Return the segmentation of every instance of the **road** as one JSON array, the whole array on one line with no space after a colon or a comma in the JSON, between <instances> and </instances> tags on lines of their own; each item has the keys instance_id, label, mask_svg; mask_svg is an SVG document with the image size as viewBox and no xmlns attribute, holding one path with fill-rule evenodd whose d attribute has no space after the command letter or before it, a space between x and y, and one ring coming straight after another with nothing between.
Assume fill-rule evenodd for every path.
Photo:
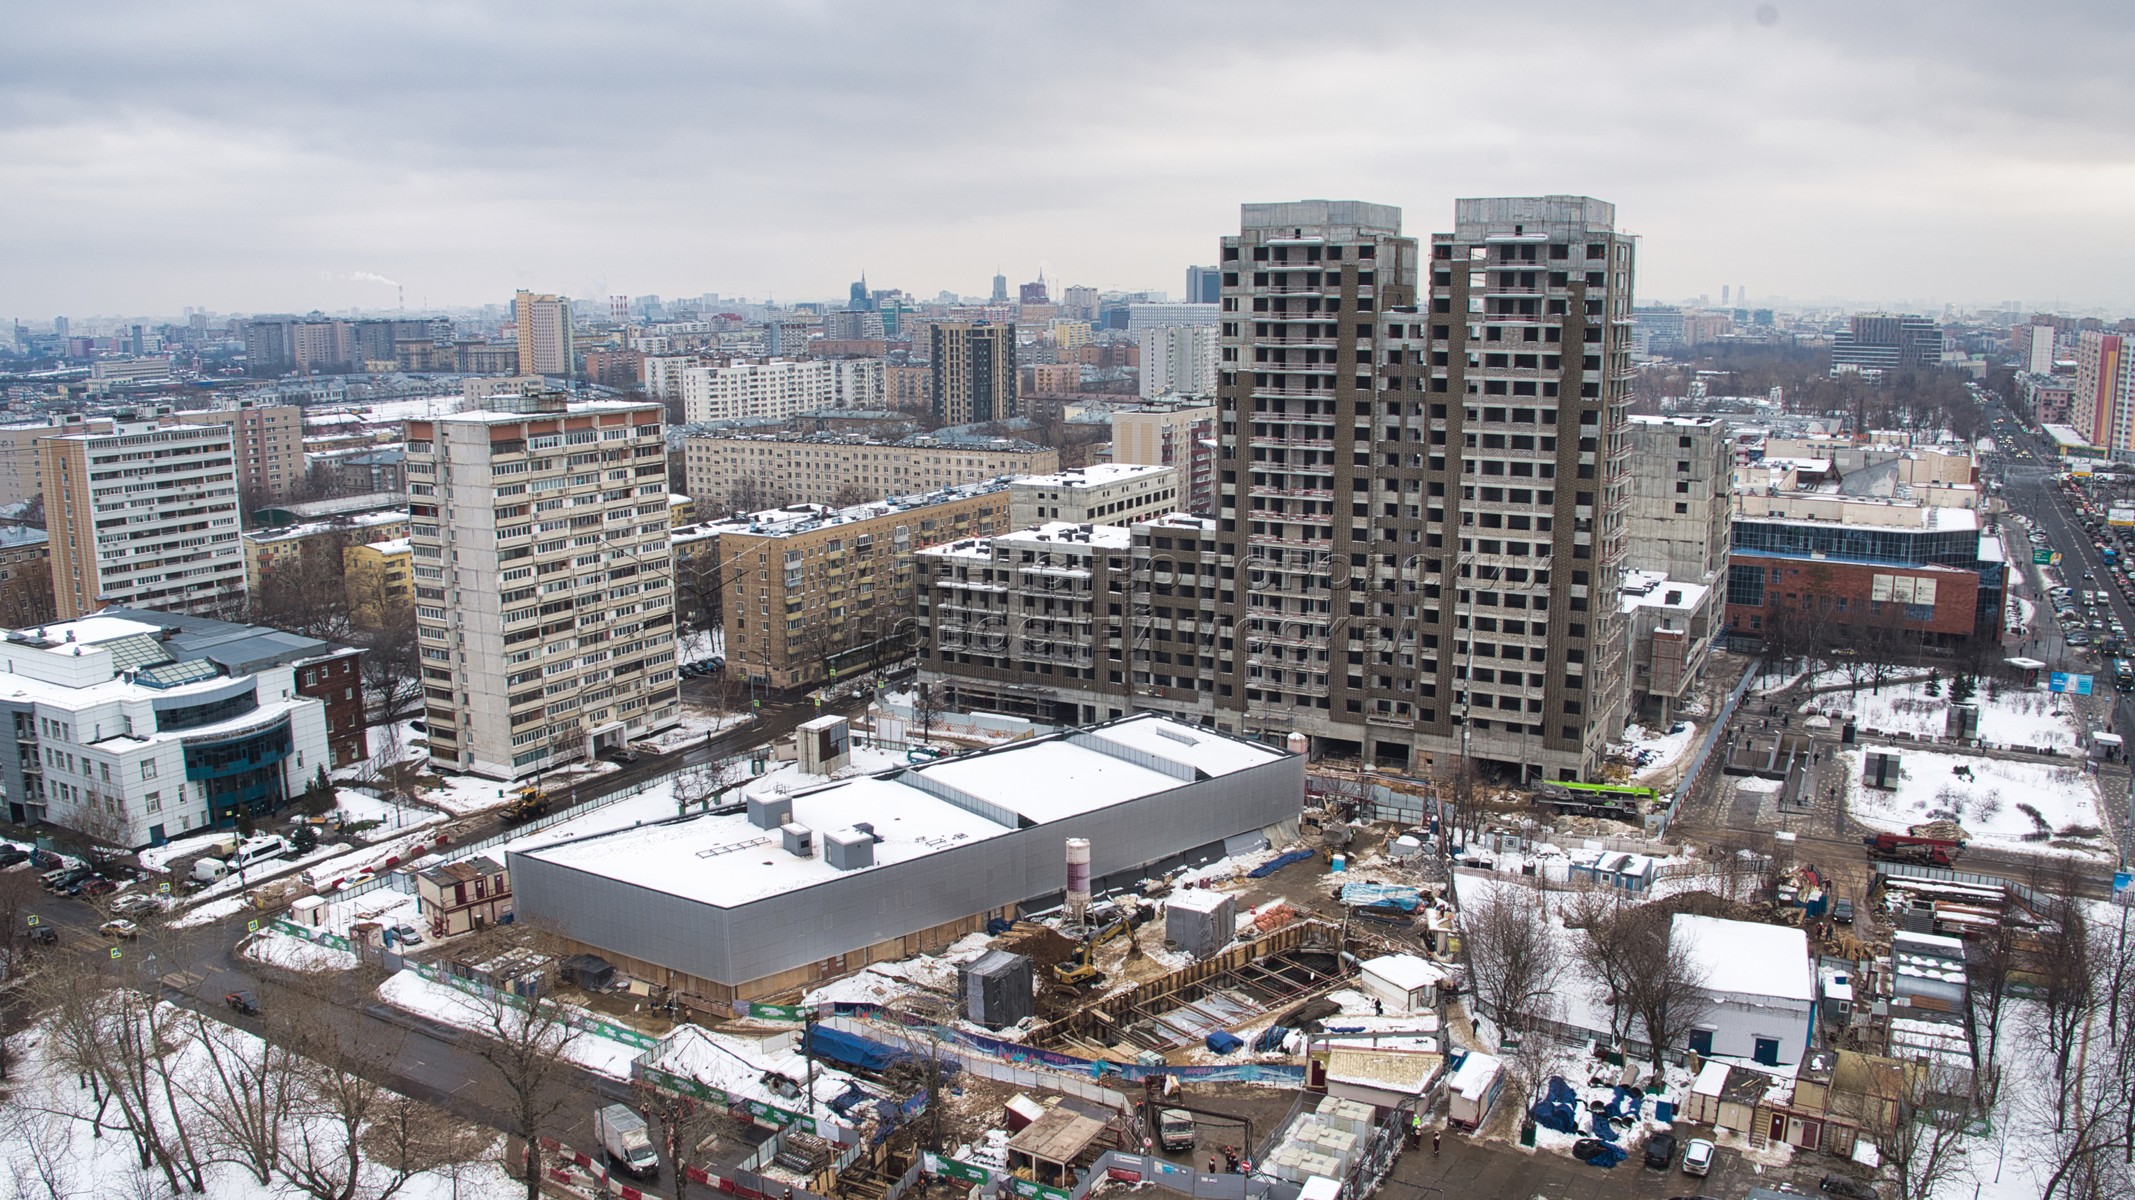
<instances>
[{"instance_id":1,"label":"road","mask_svg":"<svg viewBox=\"0 0 2135 1200\"><path fill-rule=\"evenodd\" d=\"M278 1033L274 1015L302 1011L307 1021L328 1021L342 1045L356 1048L372 1079L473 1122L501 1130L508 1121L495 1109L494 1072L470 1047L465 1032L388 1006L369 994L378 981L367 972L325 978L301 977L246 959L238 951L254 913L195 928L177 929L147 921L140 940L119 945L121 959L108 960L109 942L96 932L107 916L94 903L77 898L48 897L33 906L41 923L60 929L59 953L87 955L173 1002L272 1037ZM790 696L768 705L756 720L681 751L649 756L577 788L574 803L582 805L665 772L722 758L785 736L801 722L830 711L851 715L867 702L851 697L818 709L812 702ZM629 1084L571 1067L561 1083L571 1097L545 1132L580 1148L592 1145L591 1112L602 1103L632 1099ZM222 998L239 989L253 989L263 1012L258 1020L234 1015ZM505 827L500 819L484 816L462 835L464 841L489 836ZM671 1189L673 1172L663 1169L661 1184Z\"/></svg>"}]
</instances>

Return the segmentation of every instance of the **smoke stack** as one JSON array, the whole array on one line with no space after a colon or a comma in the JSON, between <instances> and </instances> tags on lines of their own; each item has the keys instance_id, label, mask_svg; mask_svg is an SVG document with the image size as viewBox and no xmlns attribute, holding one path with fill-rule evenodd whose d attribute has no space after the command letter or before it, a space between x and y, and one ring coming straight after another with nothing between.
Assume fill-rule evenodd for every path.
<instances>
[{"instance_id":1,"label":"smoke stack","mask_svg":"<svg viewBox=\"0 0 2135 1200\"><path fill-rule=\"evenodd\" d=\"M1090 882L1090 841L1084 838L1068 838L1065 843L1067 876L1066 903L1068 922L1072 925L1082 925L1091 901Z\"/></svg>"}]
</instances>

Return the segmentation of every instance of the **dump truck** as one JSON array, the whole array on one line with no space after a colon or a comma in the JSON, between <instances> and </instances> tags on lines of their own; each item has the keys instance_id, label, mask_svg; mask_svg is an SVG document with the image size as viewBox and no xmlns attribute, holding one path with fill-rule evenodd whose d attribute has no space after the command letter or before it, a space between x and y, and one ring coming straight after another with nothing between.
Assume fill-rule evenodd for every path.
<instances>
[{"instance_id":1,"label":"dump truck","mask_svg":"<svg viewBox=\"0 0 2135 1200\"><path fill-rule=\"evenodd\" d=\"M1879 833L1863 839L1871 855L1885 860L1918 863L1936 866L1950 866L1966 844L1958 839Z\"/></svg>"},{"instance_id":2,"label":"dump truck","mask_svg":"<svg viewBox=\"0 0 2135 1200\"><path fill-rule=\"evenodd\" d=\"M612 1104L596 1110L594 1123L597 1138L610 1164L635 1178L644 1179L656 1176L659 1170L659 1160L649 1136L649 1127L644 1117L625 1104Z\"/></svg>"}]
</instances>

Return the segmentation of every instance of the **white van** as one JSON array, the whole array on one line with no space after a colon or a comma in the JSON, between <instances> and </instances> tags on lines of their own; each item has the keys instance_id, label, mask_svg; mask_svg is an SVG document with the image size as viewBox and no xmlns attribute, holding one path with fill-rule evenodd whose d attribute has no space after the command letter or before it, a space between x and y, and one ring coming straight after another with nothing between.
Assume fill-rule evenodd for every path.
<instances>
[{"instance_id":1,"label":"white van","mask_svg":"<svg viewBox=\"0 0 2135 1200\"><path fill-rule=\"evenodd\" d=\"M287 840L277 835L259 835L243 841L229 860L230 869L247 869L261 862L282 857L290 853L293 847Z\"/></svg>"},{"instance_id":2,"label":"white van","mask_svg":"<svg viewBox=\"0 0 2135 1200\"><path fill-rule=\"evenodd\" d=\"M191 876L196 882L211 883L226 877L229 867L223 860L211 857L203 857L193 864Z\"/></svg>"}]
</instances>

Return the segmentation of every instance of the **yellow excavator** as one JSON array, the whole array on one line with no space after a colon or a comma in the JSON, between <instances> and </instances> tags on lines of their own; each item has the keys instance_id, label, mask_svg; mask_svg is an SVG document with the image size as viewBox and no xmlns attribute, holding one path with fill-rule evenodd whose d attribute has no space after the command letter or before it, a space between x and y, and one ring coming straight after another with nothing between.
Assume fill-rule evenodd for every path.
<instances>
[{"instance_id":1,"label":"yellow excavator","mask_svg":"<svg viewBox=\"0 0 2135 1200\"><path fill-rule=\"evenodd\" d=\"M1098 947L1114 939L1131 934L1133 924L1130 913L1121 916L1094 934L1085 936L1074 956L1053 965L1053 975L1057 982L1077 988L1089 987L1102 982L1105 976L1093 963Z\"/></svg>"}]
</instances>

